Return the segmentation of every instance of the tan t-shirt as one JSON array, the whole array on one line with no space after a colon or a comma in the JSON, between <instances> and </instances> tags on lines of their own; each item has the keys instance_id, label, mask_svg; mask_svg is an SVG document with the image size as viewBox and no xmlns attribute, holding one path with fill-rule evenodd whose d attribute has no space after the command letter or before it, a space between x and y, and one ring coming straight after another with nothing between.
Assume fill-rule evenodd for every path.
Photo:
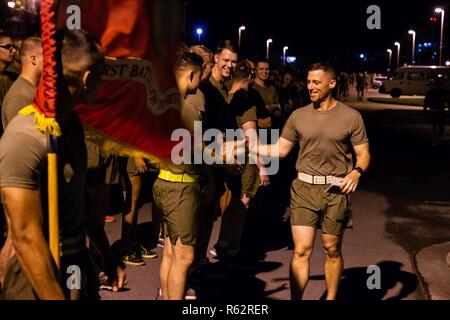
<instances>
[{"instance_id":1,"label":"tan t-shirt","mask_svg":"<svg viewBox=\"0 0 450 320\"><path fill-rule=\"evenodd\" d=\"M3 129L5 129L8 124L17 114L23 107L27 106L32 103L34 98L35 92L35 86L31 82L26 79L22 77L18 77L18 78L12 85L4 98L1 112L2 118Z\"/></svg>"},{"instance_id":2,"label":"tan t-shirt","mask_svg":"<svg viewBox=\"0 0 450 320\"><path fill-rule=\"evenodd\" d=\"M253 88L258 91L258 92L261 96L263 100L266 105L279 104L279 98L276 90L274 86L266 86L264 87L259 85L255 82L253 85Z\"/></svg>"},{"instance_id":3,"label":"tan t-shirt","mask_svg":"<svg viewBox=\"0 0 450 320\"><path fill-rule=\"evenodd\" d=\"M191 133L191 141L193 142L194 136L194 125L195 121L201 121L201 111L204 110L204 97L200 90L197 90L197 94L193 95L189 95L184 99L182 100L181 107L181 118L184 125ZM159 166L161 169L170 171L173 173L180 174L184 173L193 174L201 174L201 165L189 164L185 164L177 165L170 162L161 162ZM191 163L193 163L194 159L192 155L194 151L193 143L191 145L191 156L190 154Z\"/></svg>"},{"instance_id":4,"label":"tan t-shirt","mask_svg":"<svg viewBox=\"0 0 450 320\"><path fill-rule=\"evenodd\" d=\"M202 114L205 110L205 99L204 95L200 89L198 89L195 94L190 94L186 97L182 103L181 110L181 118L184 124L189 131L192 132L194 131L194 125L195 121L201 121Z\"/></svg>"},{"instance_id":5,"label":"tan t-shirt","mask_svg":"<svg viewBox=\"0 0 450 320\"><path fill-rule=\"evenodd\" d=\"M24 116L19 114L12 119L0 141L0 188L10 187L34 190L39 190L41 194L41 203L46 220L48 207L47 186L47 151L48 147L47 136L36 129L34 122L34 115ZM85 195L84 191L87 166L87 158L82 125L77 115L73 111L66 122L60 124L62 135L58 139L58 195L61 241L70 237L75 237L83 234L85 229ZM49 224L43 223L44 229Z\"/></svg>"},{"instance_id":6,"label":"tan t-shirt","mask_svg":"<svg viewBox=\"0 0 450 320\"><path fill-rule=\"evenodd\" d=\"M361 145L368 142L367 136L363 120L359 112L338 101L336 107L330 110L321 112L316 110L312 104L300 109L295 110L287 121L282 133L282 137L294 143L299 142L300 151L296 165L297 172L305 173L310 175L323 176L333 175L339 177L343 177L352 171L353 167L353 146Z\"/></svg>"},{"instance_id":7,"label":"tan t-shirt","mask_svg":"<svg viewBox=\"0 0 450 320\"><path fill-rule=\"evenodd\" d=\"M257 121L257 111L256 106L253 106L245 112L240 116L238 115L236 118L237 123L240 128L242 128L242 125L247 122L252 121L258 122Z\"/></svg>"}]
</instances>

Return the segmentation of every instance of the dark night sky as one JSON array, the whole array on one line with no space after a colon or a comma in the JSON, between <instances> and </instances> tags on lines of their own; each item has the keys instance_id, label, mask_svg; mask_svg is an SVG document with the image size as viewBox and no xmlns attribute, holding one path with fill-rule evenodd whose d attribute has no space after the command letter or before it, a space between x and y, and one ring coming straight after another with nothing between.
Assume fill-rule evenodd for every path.
<instances>
[{"instance_id":1,"label":"dark night sky","mask_svg":"<svg viewBox=\"0 0 450 320\"><path fill-rule=\"evenodd\" d=\"M265 42L269 37L275 40L270 51L281 56L283 46L289 46L289 55L295 55L305 63L319 59L331 60L340 69L348 69L366 68L383 70L387 64L387 56L386 49L392 48L395 52L393 43L398 40L401 44L401 62L409 62L411 53L411 37L407 31L412 28L417 32L417 42L438 42L440 33L440 15L434 13L434 8L440 6L446 9L444 32L444 45L450 43L450 30L449 26L450 8L448 1L438 0L419 0L415 1L395 0L387 1L383 0L337 1L322 0L296 1L278 0L265 2L250 0L233 0L223 1L190 0L187 6L187 32L191 43L195 43L195 26L201 26L205 28L204 43L211 48L215 48L219 40L227 38L237 41L239 25L246 25L247 29L242 33L242 52L251 55L264 56L266 48ZM368 5L377 4L381 9L381 30L369 30L365 25L369 16L366 12ZM430 55L421 54L421 64L430 64ZM438 17L433 33L433 23L428 20L432 16ZM364 52L368 57L367 61L362 61L357 57ZM450 58L450 50L444 48L444 58Z\"/></svg>"}]
</instances>

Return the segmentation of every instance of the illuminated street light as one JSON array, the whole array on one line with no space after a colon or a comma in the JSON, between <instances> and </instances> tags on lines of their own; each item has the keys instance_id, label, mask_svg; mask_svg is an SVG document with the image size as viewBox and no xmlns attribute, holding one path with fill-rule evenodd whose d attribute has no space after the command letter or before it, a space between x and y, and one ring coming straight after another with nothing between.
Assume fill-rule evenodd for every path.
<instances>
[{"instance_id":1,"label":"illuminated street light","mask_svg":"<svg viewBox=\"0 0 450 320\"><path fill-rule=\"evenodd\" d=\"M238 44L240 50L241 44L241 36L242 30L243 32L246 28L245 26L241 26L239 29Z\"/></svg>"},{"instance_id":2,"label":"illuminated street light","mask_svg":"<svg viewBox=\"0 0 450 320\"><path fill-rule=\"evenodd\" d=\"M272 39L268 39L266 42L266 59L269 60L269 49L270 45L273 41Z\"/></svg>"},{"instance_id":3,"label":"illuminated street light","mask_svg":"<svg viewBox=\"0 0 450 320\"><path fill-rule=\"evenodd\" d=\"M285 67L286 64L286 53L289 48L290 47L286 46L283 48L283 63Z\"/></svg>"},{"instance_id":4,"label":"illuminated street light","mask_svg":"<svg viewBox=\"0 0 450 320\"><path fill-rule=\"evenodd\" d=\"M391 49L387 49L387 52L389 53L389 57L388 68L387 70L389 74L391 70L392 51Z\"/></svg>"},{"instance_id":5,"label":"illuminated street light","mask_svg":"<svg viewBox=\"0 0 450 320\"><path fill-rule=\"evenodd\" d=\"M198 41L200 44L201 40L201 37L203 33L203 29L202 28L198 28L197 27L196 32L198 36Z\"/></svg>"},{"instance_id":6,"label":"illuminated street light","mask_svg":"<svg viewBox=\"0 0 450 320\"><path fill-rule=\"evenodd\" d=\"M394 45L397 46L397 68L399 67L400 63L400 44L399 42L395 42Z\"/></svg>"},{"instance_id":7,"label":"illuminated street light","mask_svg":"<svg viewBox=\"0 0 450 320\"><path fill-rule=\"evenodd\" d=\"M8 1L7 3L8 7L13 8L15 7L15 1Z\"/></svg>"},{"instance_id":8,"label":"illuminated street light","mask_svg":"<svg viewBox=\"0 0 450 320\"><path fill-rule=\"evenodd\" d=\"M444 12L444 10L440 8L436 8L435 11L437 13L441 13L441 22L440 39L440 48L439 61L439 65L442 65L442 59L443 41L444 21L445 10Z\"/></svg>"},{"instance_id":9,"label":"illuminated street light","mask_svg":"<svg viewBox=\"0 0 450 320\"><path fill-rule=\"evenodd\" d=\"M416 36L416 32L412 30L410 30L407 32L411 35L412 35L413 42L412 47L412 54L411 65L414 65L415 57L415 48Z\"/></svg>"}]
</instances>

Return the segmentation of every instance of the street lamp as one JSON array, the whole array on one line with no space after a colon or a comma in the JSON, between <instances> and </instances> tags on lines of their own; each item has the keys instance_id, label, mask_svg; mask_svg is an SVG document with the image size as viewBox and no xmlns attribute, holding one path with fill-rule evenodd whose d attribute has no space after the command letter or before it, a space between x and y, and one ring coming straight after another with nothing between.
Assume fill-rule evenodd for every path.
<instances>
[{"instance_id":1,"label":"street lamp","mask_svg":"<svg viewBox=\"0 0 450 320\"><path fill-rule=\"evenodd\" d=\"M239 29L238 44L240 50L241 44L241 36L242 30L243 32L246 28L245 26L241 26Z\"/></svg>"},{"instance_id":2,"label":"street lamp","mask_svg":"<svg viewBox=\"0 0 450 320\"><path fill-rule=\"evenodd\" d=\"M412 35L413 42L412 45L412 56L411 65L414 65L415 57L415 46L416 36L416 32L412 30L410 30L407 32L411 35Z\"/></svg>"},{"instance_id":3,"label":"street lamp","mask_svg":"<svg viewBox=\"0 0 450 320\"><path fill-rule=\"evenodd\" d=\"M8 1L7 3L8 7L13 8L15 7L15 2L13 1Z\"/></svg>"},{"instance_id":4,"label":"street lamp","mask_svg":"<svg viewBox=\"0 0 450 320\"><path fill-rule=\"evenodd\" d=\"M388 68L387 70L389 74L391 70L392 51L391 49L387 49L388 54L389 52L389 58Z\"/></svg>"},{"instance_id":5,"label":"street lamp","mask_svg":"<svg viewBox=\"0 0 450 320\"><path fill-rule=\"evenodd\" d=\"M269 60L269 48L270 44L274 41L272 39L268 39L266 42L266 59Z\"/></svg>"},{"instance_id":6,"label":"street lamp","mask_svg":"<svg viewBox=\"0 0 450 320\"><path fill-rule=\"evenodd\" d=\"M198 36L198 41L200 44L201 40L201 37L203 33L203 29L201 28L197 28L196 32Z\"/></svg>"},{"instance_id":7,"label":"street lamp","mask_svg":"<svg viewBox=\"0 0 450 320\"><path fill-rule=\"evenodd\" d=\"M283 63L285 67L286 64L286 53L289 48L287 47L289 46L285 46L283 49Z\"/></svg>"},{"instance_id":8,"label":"street lamp","mask_svg":"<svg viewBox=\"0 0 450 320\"><path fill-rule=\"evenodd\" d=\"M444 18L445 12L444 10L440 8L436 8L435 11L437 13L441 13L441 22L440 39L440 48L439 61L439 65L442 65L442 58L443 42L443 38L444 22Z\"/></svg>"},{"instance_id":9,"label":"street lamp","mask_svg":"<svg viewBox=\"0 0 450 320\"><path fill-rule=\"evenodd\" d=\"M445 65L446 63L446 66L450 66L450 61L446 61Z\"/></svg>"},{"instance_id":10,"label":"street lamp","mask_svg":"<svg viewBox=\"0 0 450 320\"><path fill-rule=\"evenodd\" d=\"M400 44L399 42L395 42L394 45L397 46L397 68L399 67L400 61Z\"/></svg>"}]
</instances>

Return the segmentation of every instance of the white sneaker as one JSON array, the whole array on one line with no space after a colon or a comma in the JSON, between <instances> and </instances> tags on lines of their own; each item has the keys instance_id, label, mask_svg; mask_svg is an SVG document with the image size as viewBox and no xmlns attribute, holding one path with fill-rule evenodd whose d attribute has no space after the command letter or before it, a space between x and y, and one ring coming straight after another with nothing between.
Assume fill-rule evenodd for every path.
<instances>
[{"instance_id":1,"label":"white sneaker","mask_svg":"<svg viewBox=\"0 0 450 320\"><path fill-rule=\"evenodd\" d=\"M190 288L186 291L185 296L185 300L192 301L197 300L197 296L195 290L191 288Z\"/></svg>"}]
</instances>

